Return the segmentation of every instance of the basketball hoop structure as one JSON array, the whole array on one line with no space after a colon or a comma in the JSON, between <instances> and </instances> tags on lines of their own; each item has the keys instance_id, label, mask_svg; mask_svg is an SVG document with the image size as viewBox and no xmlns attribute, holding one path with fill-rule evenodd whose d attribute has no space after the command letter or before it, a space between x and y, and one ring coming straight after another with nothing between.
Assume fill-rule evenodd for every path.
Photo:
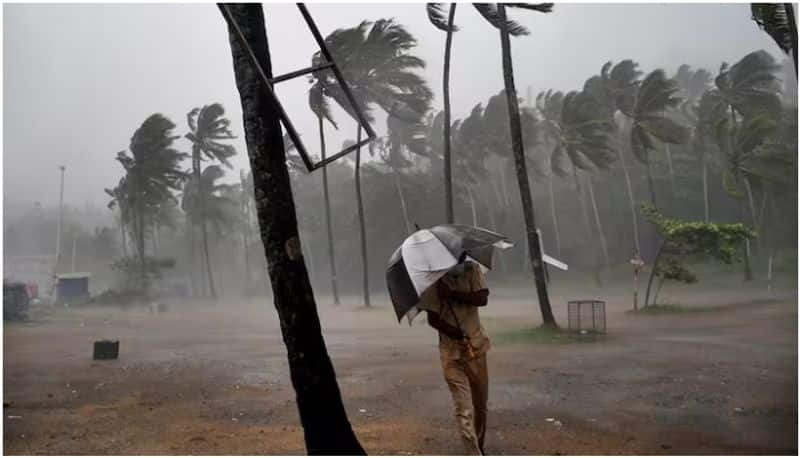
<instances>
[{"instance_id":1,"label":"basketball hoop structure","mask_svg":"<svg viewBox=\"0 0 800 458\"><path fill-rule=\"evenodd\" d=\"M352 93L338 66L332 57L316 25L306 7L302 2L296 4L315 40L325 60L322 64L298 70L270 78L267 77L254 52L245 38L238 24L226 4L220 3L221 10L227 22L233 29L237 38L248 53L251 63L257 71L279 113L283 125L308 171L312 172L330 163L367 144L376 138L376 134L367 121L364 114ZM364 140L347 147L337 153L317 162L312 161L294 126L273 90L274 84L326 69L330 69L333 73L337 82L342 89L348 101L353 107L359 126L364 129L366 136Z\"/></svg>"}]
</instances>

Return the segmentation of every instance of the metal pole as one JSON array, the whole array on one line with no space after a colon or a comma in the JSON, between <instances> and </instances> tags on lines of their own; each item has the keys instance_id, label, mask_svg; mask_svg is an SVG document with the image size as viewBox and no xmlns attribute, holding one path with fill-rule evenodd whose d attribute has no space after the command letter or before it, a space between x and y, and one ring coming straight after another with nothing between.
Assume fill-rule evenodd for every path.
<instances>
[{"instance_id":1,"label":"metal pole","mask_svg":"<svg viewBox=\"0 0 800 458\"><path fill-rule=\"evenodd\" d=\"M75 272L76 251L77 237L77 236L73 239L72 250L72 257L71 268L71 272Z\"/></svg>"},{"instance_id":2,"label":"metal pole","mask_svg":"<svg viewBox=\"0 0 800 458\"><path fill-rule=\"evenodd\" d=\"M59 168L61 176L60 177L60 190L59 205L58 224L57 228L56 251L56 270L60 260L61 252L61 237L62 233L63 213L63 203L64 181L65 166L61 165Z\"/></svg>"}]
</instances>

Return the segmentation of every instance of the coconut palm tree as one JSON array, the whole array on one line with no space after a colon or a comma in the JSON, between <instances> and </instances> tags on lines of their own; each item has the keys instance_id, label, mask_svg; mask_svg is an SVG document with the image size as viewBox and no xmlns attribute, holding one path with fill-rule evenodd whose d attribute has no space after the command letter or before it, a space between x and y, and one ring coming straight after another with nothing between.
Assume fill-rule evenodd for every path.
<instances>
[{"instance_id":1,"label":"coconut palm tree","mask_svg":"<svg viewBox=\"0 0 800 458\"><path fill-rule=\"evenodd\" d=\"M217 161L229 168L232 167L228 159L236 154L235 147L229 144L221 143L221 141L234 139L236 138L230 130L230 120L224 117L224 108L219 102L210 105L206 105L201 108L194 108L187 115L187 122L190 130L185 136L192 144L192 171L196 183L201 183L201 161L206 160ZM208 213L201 208L206 204L201 198L196 204L200 206L198 213L200 217L199 226L200 224L203 240L203 251L211 296L216 299L216 293L209 254L207 229L205 218Z\"/></svg>"},{"instance_id":2,"label":"coconut palm tree","mask_svg":"<svg viewBox=\"0 0 800 458\"><path fill-rule=\"evenodd\" d=\"M119 181L117 186L111 189L105 188L104 190L111 198L107 206L112 210L116 207L119 208L120 215L119 219L121 238L122 252L123 258L127 258L127 248L126 231L131 219L130 209L128 206L129 200L127 196L127 187L126 178L124 175Z\"/></svg>"},{"instance_id":3,"label":"coconut palm tree","mask_svg":"<svg viewBox=\"0 0 800 458\"><path fill-rule=\"evenodd\" d=\"M652 173L652 159L649 154L657 147L657 142L665 144L686 144L689 139L689 130L676 122L667 115L667 110L676 108L682 99L677 95L678 87L675 81L667 78L663 70L657 69L646 76L642 81L637 91L631 119L630 144L635 157L645 165L651 202L655 207L656 203L656 197Z\"/></svg>"},{"instance_id":4,"label":"coconut palm tree","mask_svg":"<svg viewBox=\"0 0 800 458\"><path fill-rule=\"evenodd\" d=\"M237 32L229 25L229 36L233 58L234 71L242 105L245 132L258 202L257 213L265 254L269 261L269 275L273 287L274 305L278 313L283 339L287 349L288 362L308 454L365 455L364 451L354 434L343 405L333 366L326 348L313 294L298 239L298 231L295 207L281 139L280 115L269 101L265 88L253 68L248 50L237 38ZM262 7L257 4L231 4L220 6L237 21L245 42L253 49L267 76L272 77L270 56Z\"/></svg>"},{"instance_id":5,"label":"coconut palm tree","mask_svg":"<svg viewBox=\"0 0 800 458\"><path fill-rule=\"evenodd\" d=\"M140 264L140 287L147 287L145 249L145 240L146 222L157 206L169 200L175 200L173 192L178 190L187 175L180 168L179 163L189 155L172 148L173 142L180 137L171 135L176 125L163 115L156 113L147 118L132 136L129 147L130 155L123 151L117 153L117 159L126 171L124 196L130 211Z\"/></svg>"},{"instance_id":6,"label":"coconut palm tree","mask_svg":"<svg viewBox=\"0 0 800 458\"><path fill-rule=\"evenodd\" d=\"M794 9L792 3L752 3L751 8L752 20L762 29L769 34L784 53L791 55L794 65L795 75L797 75L798 61L798 41L797 24Z\"/></svg>"},{"instance_id":7,"label":"coconut palm tree","mask_svg":"<svg viewBox=\"0 0 800 458\"><path fill-rule=\"evenodd\" d=\"M443 101L444 105L443 112L443 143L445 199L445 214L447 223L454 223L453 197L452 192L451 138L451 113L449 81L450 77L450 67L452 43L452 34L458 30L454 23L454 18L457 4L452 2L449 6L447 21L444 17L444 3L427 3L426 8L430 22L438 29L446 32L443 77Z\"/></svg>"},{"instance_id":8,"label":"coconut palm tree","mask_svg":"<svg viewBox=\"0 0 800 458\"><path fill-rule=\"evenodd\" d=\"M378 107L391 116L413 123L420 122L429 108L432 97L432 93L424 79L412 70L424 69L425 61L410 53L418 42L403 26L390 19L381 19L372 23L365 21L353 28L336 30L326 37L326 45L337 63L355 98L368 118L373 107ZM361 242L363 277L363 291L365 305L370 306L366 228L360 177L361 151L360 147L356 149L354 178L356 193ZM356 119L354 108L350 104L343 90L329 72L319 71L312 74L312 84L320 84L323 97L330 97L350 115ZM319 65L324 61L320 51L312 56L312 65ZM359 124L356 141L361 142L362 130Z\"/></svg>"},{"instance_id":9,"label":"coconut palm tree","mask_svg":"<svg viewBox=\"0 0 800 458\"><path fill-rule=\"evenodd\" d=\"M508 106L511 143L513 151L527 234L529 253L534 274L538 298L543 320L545 326L555 327L556 323L551 308L548 295L541 250L536 225L530 186L528 179L528 172L526 167L519 106L513 75L513 67L510 46L510 36L518 36L530 34L527 29L513 21L507 19L505 4L473 4L479 13L491 24L499 30L500 36L504 83ZM545 4L508 4L508 7L527 9L543 13L549 13L552 9L552 3Z\"/></svg>"}]
</instances>

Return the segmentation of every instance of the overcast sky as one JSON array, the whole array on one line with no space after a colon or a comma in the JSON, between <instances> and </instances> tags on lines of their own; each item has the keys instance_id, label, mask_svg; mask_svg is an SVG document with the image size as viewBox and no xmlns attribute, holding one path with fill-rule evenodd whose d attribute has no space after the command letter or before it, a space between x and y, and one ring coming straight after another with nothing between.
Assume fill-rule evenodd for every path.
<instances>
[{"instance_id":1,"label":"overcast sky","mask_svg":"<svg viewBox=\"0 0 800 458\"><path fill-rule=\"evenodd\" d=\"M196 106L221 101L232 120L239 155L233 160L235 177L241 168L248 168L238 95L235 86L224 21L214 4L4 5L3 44L4 119L3 130L4 200L56 204L58 197L58 164L67 165L65 200L74 204L104 205L107 199L102 188L114 186L121 175L121 166L113 159L116 152L127 148L131 135L147 116L159 111L177 123L176 134L186 133L186 113ZM607 61L633 58L646 71L661 67L671 75L681 63L705 67L716 74L721 61L734 62L752 50L764 49L783 59L773 41L750 20L749 4L613 4L557 4L551 15L512 9L510 16L530 28L533 34L512 40L516 82L521 98L530 86L534 93L544 89L576 90ZM451 78L451 94L454 118L466 116L473 105L484 101L502 88L498 32L487 24L469 4L460 4L455 19L461 29L454 37ZM436 95L435 107L441 107L441 70L445 34L430 26L422 4L310 4L309 9L324 36L337 28L353 26L364 19L396 18L420 41L416 52L429 64L424 73ZM275 74L307 67L316 48L294 4L269 5L264 5ZM307 107L308 82L302 78L278 86L278 93L310 150L317 151L316 122ZM339 112L340 132L330 132L329 148L339 147L344 139L355 137L353 125ZM385 130L383 120L376 122L379 133ZM187 143L182 139L177 146L188 152Z\"/></svg>"}]
</instances>

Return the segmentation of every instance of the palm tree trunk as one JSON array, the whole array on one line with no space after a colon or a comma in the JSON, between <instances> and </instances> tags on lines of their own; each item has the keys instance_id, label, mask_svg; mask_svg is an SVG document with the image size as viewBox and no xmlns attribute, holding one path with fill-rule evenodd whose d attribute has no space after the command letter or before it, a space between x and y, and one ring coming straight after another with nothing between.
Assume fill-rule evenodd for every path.
<instances>
[{"instance_id":1,"label":"palm tree trunk","mask_svg":"<svg viewBox=\"0 0 800 458\"><path fill-rule=\"evenodd\" d=\"M787 19L789 25L792 49L792 54L795 73L797 77L798 70L798 37L797 26L793 4L794 3L784 3L784 7L786 11Z\"/></svg>"},{"instance_id":2,"label":"palm tree trunk","mask_svg":"<svg viewBox=\"0 0 800 458\"><path fill-rule=\"evenodd\" d=\"M202 226L202 238L206 269L210 294L213 299L216 299L217 297L211 265L206 222L203 217Z\"/></svg>"},{"instance_id":3,"label":"palm tree trunk","mask_svg":"<svg viewBox=\"0 0 800 458\"><path fill-rule=\"evenodd\" d=\"M649 192L652 205L657 208L656 197L653 178L652 173L652 167L651 160L648 156L646 163L646 172L648 183Z\"/></svg>"},{"instance_id":4,"label":"palm tree trunk","mask_svg":"<svg viewBox=\"0 0 800 458\"><path fill-rule=\"evenodd\" d=\"M355 183L357 202L359 226L361 247L361 251L363 275L363 293L365 306L370 307L368 264L365 218L364 213L360 176L360 147L356 149L355 176ZM361 142L362 127L359 125L357 132L357 143Z\"/></svg>"},{"instance_id":5,"label":"palm tree trunk","mask_svg":"<svg viewBox=\"0 0 800 458\"><path fill-rule=\"evenodd\" d=\"M670 182L670 188L671 198L674 202L676 189L675 184L675 177L671 153L669 144L664 143L665 151L665 155L667 160L668 170Z\"/></svg>"},{"instance_id":6,"label":"palm tree trunk","mask_svg":"<svg viewBox=\"0 0 800 458\"><path fill-rule=\"evenodd\" d=\"M592 177L589 175L586 180L588 184L588 188L594 216L600 238L601 247L605 260L606 266L610 266L611 264L606 241L605 235L598 210L593 188Z\"/></svg>"},{"instance_id":7,"label":"palm tree trunk","mask_svg":"<svg viewBox=\"0 0 800 458\"><path fill-rule=\"evenodd\" d=\"M407 233L412 235L413 231L410 221L404 196L400 183L399 178L399 173L395 167L391 167L392 171L393 179L401 204L401 208L405 224Z\"/></svg>"},{"instance_id":8,"label":"palm tree trunk","mask_svg":"<svg viewBox=\"0 0 800 458\"><path fill-rule=\"evenodd\" d=\"M620 146L617 150L623 172L625 177L627 193L631 212L634 236L634 241L636 253L640 255L641 251L638 224L638 214L635 201L631 179L625 160L622 146L620 143Z\"/></svg>"},{"instance_id":9,"label":"palm tree trunk","mask_svg":"<svg viewBox=\"0 0 800 458\"><path fill-rule=\"evenodd\" d=\"M236 29L229 26L230 41L233 57L234 73L242 104L244 130L256 190L258 220L266 257L270 265L269 274L283 339L286 346L292 384L295 390L300 420L304 429L306 452L310 455L365 455L364 450L353 433L343 405L333 366L327 352L311 287L299 244L297 220L281 133L280 116L250 60L251 55L238 39ZM260 4L227 4L220 7L231 12L264 71L265 78L271 78L272 72L262 8Z\"/></svg>"},{"instance_id":10,"label":"palm tree trunk","mask_svg":"<svg viewBox=\"0 0 800 458\"><path fill-rule=\"evenodd\" d=\"M650 293L653 280L657 271L658 263L664 250L667 243L667 239L664 239L661 244L658 250L653 263L648 281L645 295L645 299L643 307L644 308L648 307L649 303Z\"/></svg>"},{"instance_id":11,"label":"palm tree trunk","mask_svg":"<svg viewBox=\"0 0 800 458\"><path fill-rule=\"evenodd\" d=\"M486 209L487 207L491 228L489 229L496 232L500 232L500 228L498 227L495 215L494 208L498 208L496 206L492 206L489 201L489 197L486 197ZM501 251L497 251L497 256L500 266L500 271L503 273L507 273L507 265L505 259L504 253ZM497 201L498 206L502 205L501 201Z\"/></svg>"},{"instance_id":12,"label":"palm tree trunk","mask_svg":"<svg viewBox=\"0 0 800 458\"><path fill-rule=\"evenodd\" d=\"M577 168L573 165L573 176L576 188L576 195L580 205L583 222L586 232L586 241L589 245L589 252L592 258L592 271L596 285L600 287L602 283L598 269L597 253L595 247L590 221L582 187L581 187Z\"/></svg>"},{"instance_id":13,"label":"palm tree trunk","mask_svg":"<svg viewBox=\"0 0 800 458\"><path fill-rule=\"evenodd\" d=\"M758 219L756 211L755 206L754 198L749 178L744 175L743 179L748 199L748 200L754 232L758 230ZM757 245L760 253L761 249L760 234L757 233Z\"/></svg>"},{"instance_id":14,"label":"palm tree trunk","mask_svg":"<svg viewBox=\"0 0 800 458\"><path fill-rule=\"evenodd\" d=\"M551 211L554 234L556 242L557 253L560 259L561 255L561 250L560 233L558 225L558 221L553 187L553 178L551 174L548 181L549 187L549 192Z\"/></svg>"},{"instance_id":15,"label":"palm tree trunk","mask_svg":"<svg viewBox=\"0 0 800 458\"><path fill-rule=\"evenodd\" d=\"M451 135L450 133L451 119L450 91L449 87L450 67L453 29L454 25L454 17L456 10L457 3L451 3L448 18L448 28L446 36L443 77L444 120L443 132L444 134L444 174L445 192L446 222L451 224L454 223L454 215L452 185Z\"/></svg>"},{"instance_id":16,"label":"palm tree trunk","mask_svg":"<svg viewBox=\"0 0 800 458\"><path fill-rule=\"evenodd\" d=\"M202 293L198 284L195 272L196 263L195 256L196 253L195 246L194 227L187 218L187 228L189 244L188 243L189 265L189 272L192 294L195 297L200 296Z\"/></svg>"},{"instance_id":17,"label":"palm tree trunk","mask_svg":"<svg viewBox=\"0 0 800 458\"><path fill-rule=\"evenodd\" d=\"M122 215L120 215L120 224L121 238L122 250L123 258L127 258L127 247L126 232L126 228L124 223L122 219Z\"/></svg>"},{"instance_id":18,"label":"palm tree trunk","mask_svg":"<svg viewBox=\"0 0 800 458\"><path fill-rule=\"evenodd\" d=\"M331 278L331 288L334 305L340 305L338 292L334 242L332 233L331 210L328 182L327 167L322 168L323 187L325 211L326 230L328 242L328 251L330 264ZM318 127L320 136L321 150L321 157L323 161L326 157L326 149L322 117L318 117Z\"/></svg>"},{"instance_id":19,"label":"palm tree trunk","mask_svg":"<svg viewBox=\"0 0 800 458\"><path fill-rule=\"evenodd\" d=\"M710 222L709 196L708 187L708 177L707 154L704 147L701 157L702 167L702 184L703 188L704 210L704 222Z\"/></svg>"},{"instance_id":20,"label":"palm tree trunk","mask_svg":"<svg viewBox=\"0 0 800 458\"><path fill-rule=\"evenodd\" d=\"M139 228L137 236L140 261L140 286L143 290L147 288L146 261L145 245L144 226L144 209L141 196L137 199L138 213L138 224Z\"/></svg>"},{"instance_id":21,"label":"palm tree trunk","mask_svg":"<svg viewBox=\"0 0 800 458\"><path fill-rule=\"evenodd\" d=\"M477 216L475 199L470 186L467 186L468 198L469 196L470 201L472 217L472 220L473 226L477 227L478 225L478 221Z\"/></svg>"},{"instance_id":22,"label":"palm tree trunk","mask_svg":"<svg viewBox=\"0 0 800 458\"><path fill-rule=\"evenodd\" d=\"M500 2L497 6L499 19L504 82L505 90L508 103L510 132L516 167L516 171L527 234L529 252L544 326L553 327L557 326L552 312L548 295L541 250L536 229L535 216L525 160L518 101L514 83L509 34L507 26L505 6Z\"/></svg>"}]
</instances>

